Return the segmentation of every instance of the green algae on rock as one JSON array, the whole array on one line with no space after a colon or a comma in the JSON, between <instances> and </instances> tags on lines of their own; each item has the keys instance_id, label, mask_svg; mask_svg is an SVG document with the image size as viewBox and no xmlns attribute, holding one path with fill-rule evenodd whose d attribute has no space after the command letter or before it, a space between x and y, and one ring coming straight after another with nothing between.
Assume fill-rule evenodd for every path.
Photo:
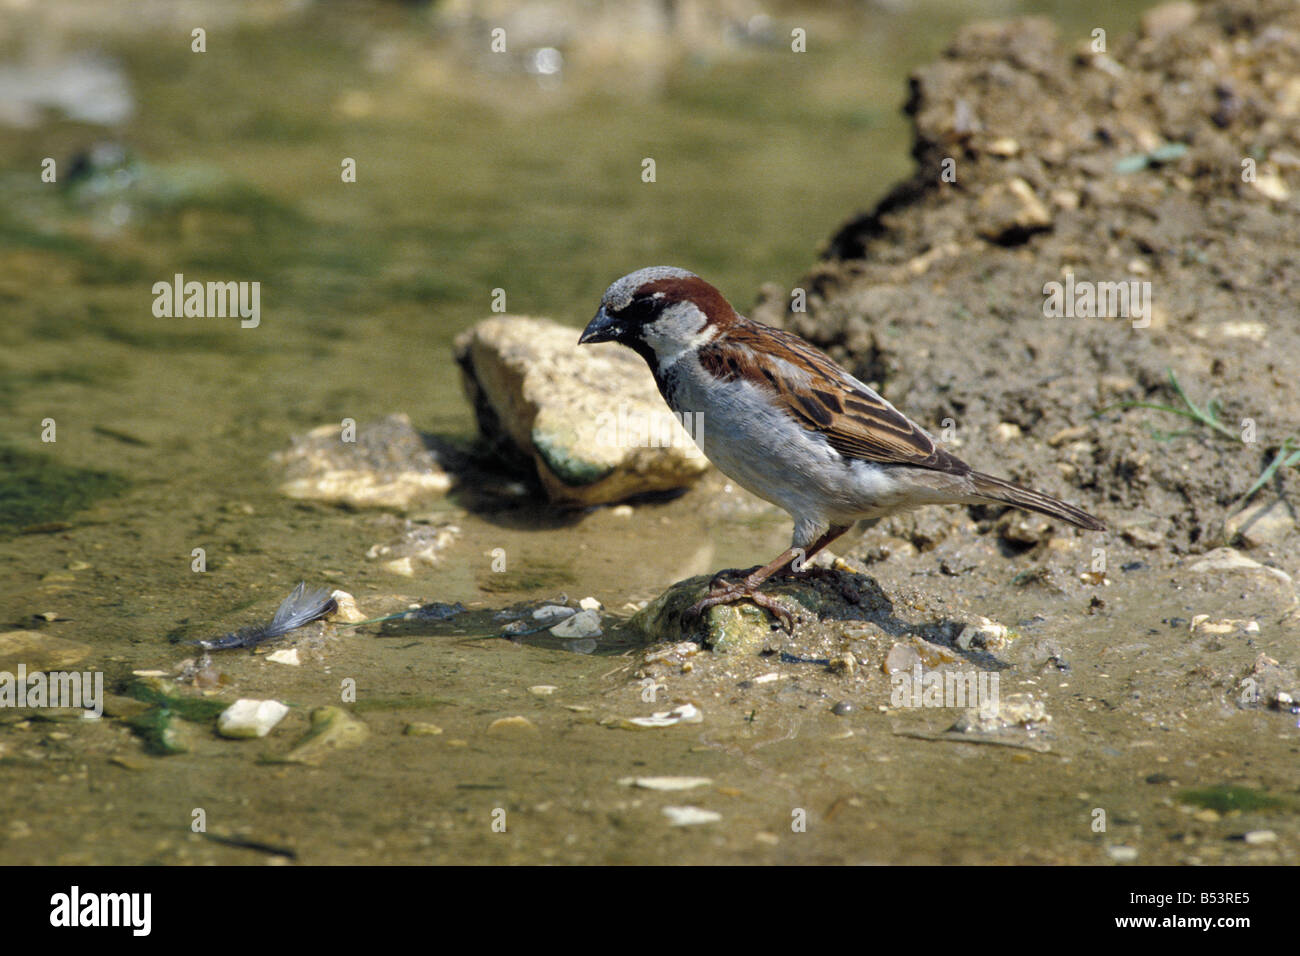
<instances>
[{"instance_id":1,"label":"green algae on rock","mask_svg":"<svg viewBox=\"0 0 1300 956\"><path fill-rule=\"evenodd\" d=\"M746 601L712 607L698 620L685 619L686 611L707 593L714 575L703 575L677 582L632 617L628 624L652 643L676 643L685 638L699 642L716 653L754 655L769 649L775 643L784 643L784 631L774 632L777 622L771 614ZM889 603L873 579L843 571L815 568L804 574L772 580L762 589L766 595L777 598L793 617L795 637L824 621L864 621L869 611L889 610Z\"/></svg>"},{"instance_id":2,"label":"green algae on rock","mask_svg":"<svg viewBox=\"0 0 1300 956\"><path fill-rule=\"evenodd\" d=\"M283 758L271 758L270 762L299 763L316 766L335 750L357 747L369 737L368 726L339 706L328 706L315 709L311 714L311 728Z\"/></svg>"}]
</instances>

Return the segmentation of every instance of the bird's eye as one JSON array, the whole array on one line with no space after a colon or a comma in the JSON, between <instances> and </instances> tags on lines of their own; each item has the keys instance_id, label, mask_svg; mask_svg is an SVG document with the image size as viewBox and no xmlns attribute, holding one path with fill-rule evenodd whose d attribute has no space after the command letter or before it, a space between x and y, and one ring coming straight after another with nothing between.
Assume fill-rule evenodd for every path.
<instances>
[{"instance_id":1,"label":"bird's eye","mask_svg":"<svg viewBox=\"0 0 1300 956\"><path fill-rule=\"evenodd\" d=\"M646 295L636 295L629 303L619 310L620 314L632 316L648 316L653 313L658 304L652 296Z\"/></svg>"}]
</instances>

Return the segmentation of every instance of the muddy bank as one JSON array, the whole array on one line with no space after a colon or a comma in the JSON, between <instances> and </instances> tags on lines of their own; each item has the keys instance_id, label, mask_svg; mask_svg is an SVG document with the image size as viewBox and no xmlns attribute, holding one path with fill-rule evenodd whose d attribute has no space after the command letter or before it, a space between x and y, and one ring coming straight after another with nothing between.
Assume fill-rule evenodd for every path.
<instances>
[{"instance_id":1,"label":"muddy bank","mask_svg":"<svg viewBox=\"0 0 1300 956\"><path fill-rule=\"evenodd\" d=\"M917 172L870 212L840 227L801 286L809 291L807 312L793 312L787 294L771 290L756 316L788 327L824 347L936 434L946 434L976 466L994 467L1099 513L1167 558L1222 545L1225 520L1288 438L1300 435L1300 268L1300 10L1293 3L1240 1L1195 6L1175 4L1147 12L1139 36L1106 38L1104 53L1092 37L1063 37L1045 20L974 24L960 32L941 60L913 73L907 111L914 119ZM1230 437L1165 412L1114 407L1131 401L1185 407L1169 380L1170 369L1198 407L1215 400ZM1297 545L1296 523L1284 520L1269 542L1281 561ZM1294 496L1297 472L1283 470L1257 497Z\"/></svg>"}]
</instances>

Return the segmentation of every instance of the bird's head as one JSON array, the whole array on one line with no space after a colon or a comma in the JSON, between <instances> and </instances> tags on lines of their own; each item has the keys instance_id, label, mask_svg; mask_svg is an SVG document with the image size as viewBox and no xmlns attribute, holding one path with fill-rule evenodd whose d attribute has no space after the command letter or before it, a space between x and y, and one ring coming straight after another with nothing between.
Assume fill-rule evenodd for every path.
<instances>
[{"instance_id":1,"label":"bird's head","mask_svg":"<svg viewBox=\"0 0 1300 956\"><path fill-rule=\"evenodd\" d=\"M610 285L603 295L599 309L580 337L579 344L615 341L634 349L654 368L669 365L686 351L696 348L710 340L735 317L734 310L718 290L691 272L668 266L656 266L642 269L624 276Z\"/></svg>"}]
</instances>

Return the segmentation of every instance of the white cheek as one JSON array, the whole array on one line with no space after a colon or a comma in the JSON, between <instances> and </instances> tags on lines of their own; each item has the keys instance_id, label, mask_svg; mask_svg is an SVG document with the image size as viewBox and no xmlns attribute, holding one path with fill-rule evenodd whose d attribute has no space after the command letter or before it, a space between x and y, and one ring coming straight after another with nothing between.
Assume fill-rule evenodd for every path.
<instances>
[{"instance_id":1,"label":"white cheek","mask_svg":"<svg viewBox=\"0 0 1300 956\"><path fill-rule=\"evenodd\" d=\"M665 370L685 355L694 351L711 340L717 333L716 329L708 325L705 316L693 305L683 304L665 312L657 319L643 328L641 337L656 353L661 371Z\"/></svg>"}]
</instances>

